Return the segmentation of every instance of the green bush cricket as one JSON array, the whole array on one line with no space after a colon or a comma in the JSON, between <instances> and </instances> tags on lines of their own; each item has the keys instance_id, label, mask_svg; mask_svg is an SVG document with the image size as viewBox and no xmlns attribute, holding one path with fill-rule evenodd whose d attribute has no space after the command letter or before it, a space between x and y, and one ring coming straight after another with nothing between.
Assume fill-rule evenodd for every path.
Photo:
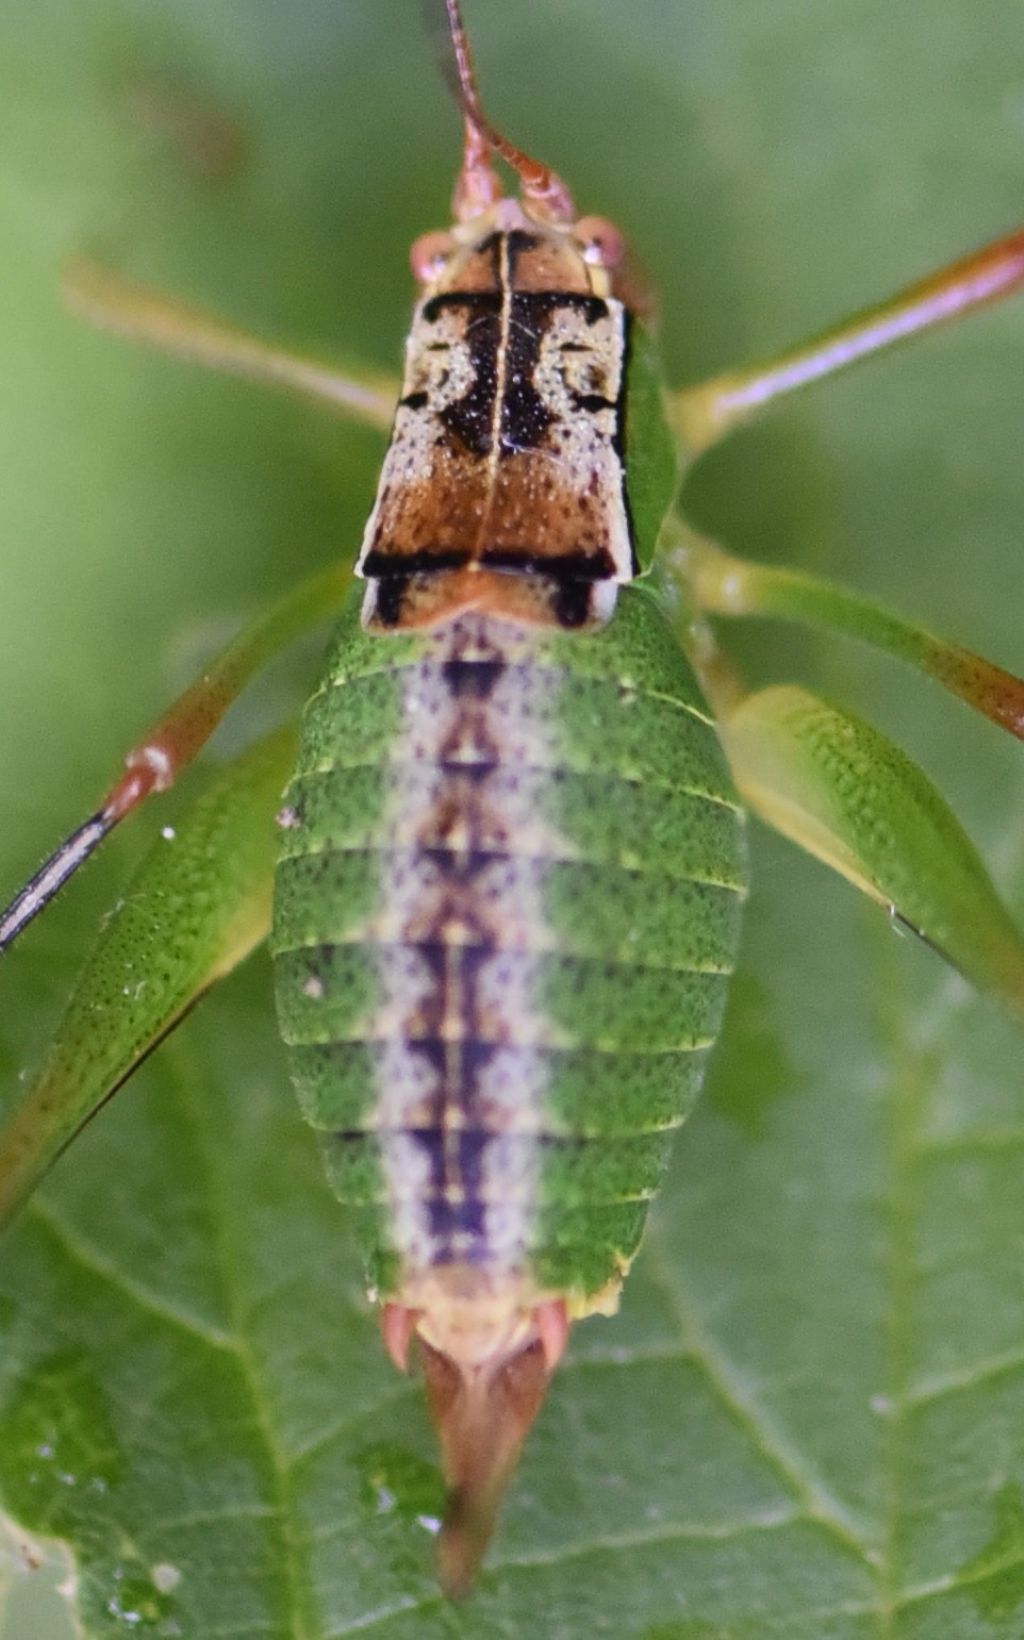
<instances>
[{"instance_id":1,"label":"green bush cricket","mask_svg":"<svg viewBox=\"0 0 1024 1640\"><path fill-rule=\"evenodd\" d=\"M299 774L280 803L290 749L282 735L237 762L137 881L130 906L112 924L37 1083L5 1131L2 1176L13 1207L93 1111L200 993L265 935L271 842L265 815L277 808L283 847L275 944L282 1018L307 1116L323 1131L335 1187L365 1225L389 1349L401 1361L411 1331L419 1333L454 1497L442 1551L446 1586L464 1588L483 1549L499 1490L559 1353L568 1321L614 1303L674 1126L682 1119L715 1030L744 886L737 788L745 803L887 905L981 985L1019 1004L1024 958L975 855L923 777L869 727L793 688L745 696L702 617L770 613L856 634L906 658L1019 734L1022 692L1017 680L837 589L730 558L666 515L677 476L666 427L691 459L762 406L853 359L1015 289L1024 275L1020 236L1004 240L782 360L721 378L662 402L611 229L576 217L559 179L507 146L479 112L464 48L460 86L468 132L453 235L421 245L415 265L424 288L387 474L391 488L420 479L431 416L445 429L425 499L391 519L382 493L361 564L372 602L352 601L306 724ZM341 599L342 575L331 571L257 623L142 742L104 806L14 903L4 928L7 943L113 824L188 761L248 676L271 651ZM298 386L380 426L391 421L394 395L249 342L92 267L72 276L74 299L103 323L220 365ZM102 1042L82 1025L127 945L138 955L158 936L132 923L138 894L158 903L168 868L205 911L159 933L176 967ZM498 201L487 155L494 149L520 172L521 199ZM637 926L651 943L644 964L630 954ZM553 495L532 469L557 470Z\"/></svg>"}]
</instances>

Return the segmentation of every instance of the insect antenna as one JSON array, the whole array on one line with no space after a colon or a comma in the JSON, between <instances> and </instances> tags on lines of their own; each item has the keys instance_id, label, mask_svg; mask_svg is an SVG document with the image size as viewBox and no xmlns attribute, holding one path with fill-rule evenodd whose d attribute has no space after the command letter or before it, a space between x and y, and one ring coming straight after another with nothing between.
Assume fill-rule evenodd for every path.
<instances>
[{"instance_id":1,"label":"insect antenna","mask_svg":"<svg viewBox=\"0 0 1024 1640\"><path fill-rule=\"evenodd\" d=\"M489 161L489 152L498 155L517 173L524 198L536 215L558 223L574 223L577 214L568 187L555 172L511 143L486 117L480 101L468 36L462 17L459 0L444 0L444 16L451 51L443 56L445 78L464 115L465 127L463 163L455 192L455 216L462 221L485 210L500 196L500 187ZM428 14L432 25L436 22L437 14L432 5Z\"/></svg>"}]
</instances>

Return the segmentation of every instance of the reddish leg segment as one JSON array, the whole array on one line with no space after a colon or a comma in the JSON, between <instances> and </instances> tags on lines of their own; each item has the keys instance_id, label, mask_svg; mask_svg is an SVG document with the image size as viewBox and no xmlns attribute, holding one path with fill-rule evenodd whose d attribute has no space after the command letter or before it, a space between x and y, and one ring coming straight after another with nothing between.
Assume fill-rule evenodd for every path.
<instances>
[{"instance_id":1,"label":"reddish leg segment","mask_svg":"<svg viewBox=\"0 0 1024 1640\"><path fill-rule=\"evenodd\" d=\"M1024 229L1020 229L896 293L891 299L863 311L774 358L730 371L675 394L675 421L686 452L694 458L743 423L753 419L779 399L870 356L1018 291L1024 284Z\"/></svg>"},{"instance_id":2,"label":"reddish leg segment","mask_svg":"<svg viewBox=\"0 0 1024 1640\"><path fill-rule=\"evenodd\" d=\"M980 656L888 611L884 606L849 589L799 571L750 562L687 530L682 544L668 549L665 561L670 572L677 575L703 613L721 616L781 619L848 636L887 653L917 669L1019 739L1024 740L1024 681Z\"/></svg>"},{"instance_id":3,"label":"reddish leg segment","mask_svg":"<svg viewBox=\"0 0 1024 1640\"><path fill-rule=\"evenodd\" d=\"M222 320L146 286L135 283L92 260L80 258L67 267L61 284L66 301L73 311L101 328L210 369L283 388L328 405L347 417L387 431L392 423L397 396L397 384L382 376L344 374L340 368L273 346Z\"/></svg>"},{"instance_id":4,"label":"reddish leg segment","mask_svg":"<svg viewBox=\"0 0 1024 1640\"><path fill-rule=\"evenodd\" d=\"M182 814L171 836L159 835L103 928L38 1072L0 1125L0 1230L75 1136L205 992L261 942L268 931L277 840L272 811L295 757L295 733L290 726L277 730L220 770L201 796Z\"/></svg>"},{"instance_id":5,"label":"reddish leg segment","mask_svg":"<svg viewBox=\"0 0 1024 1640\"><path fill-rule=\"evenodd\" d=\"M245 628L159 719L126 756L124 771L98 809L51 855L0 916L0 953L4 952L122 819L153 793L166 791L200 750L249 680L271 657L336 607L351 579L351 567L344 563L305 581L267 613Z\"/></svg>"}]
</instances>

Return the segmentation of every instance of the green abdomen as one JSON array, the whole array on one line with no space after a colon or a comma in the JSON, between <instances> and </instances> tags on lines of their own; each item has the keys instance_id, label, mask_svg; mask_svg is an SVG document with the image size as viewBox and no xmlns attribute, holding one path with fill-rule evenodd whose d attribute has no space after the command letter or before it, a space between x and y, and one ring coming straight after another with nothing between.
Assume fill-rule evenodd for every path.
<instances>
[{"instance_id":1,"label":"green abdomen","mask_svg":"<svg viewBox=\"0 0 1024 1640\"><path fill-rule=\"evenodd\" d=\"M376 1283L386 1297L412 1271L450 1262L528 1270L540 1289L586 1298L615 1282L635 1250L673 1135L694 1100L736 954L744 881L741 819L716 736L689 668L649 594L625 587L614 619L598 634L560 634L467 614L426 632L379 637L361 633L355 600L341 624L322 687L307 711L297 774L286 798L284 846L277 882L274 941L279 1014L303 1111L323 1137L333 1187L361 1218Z\"/></svg>"}]
</instances>

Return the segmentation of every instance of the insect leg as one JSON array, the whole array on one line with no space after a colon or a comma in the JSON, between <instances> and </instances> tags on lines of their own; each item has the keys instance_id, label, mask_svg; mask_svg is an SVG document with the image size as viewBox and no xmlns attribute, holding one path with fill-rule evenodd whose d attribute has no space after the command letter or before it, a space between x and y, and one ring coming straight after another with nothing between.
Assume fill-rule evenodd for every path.
<instances>
[{"instance_id":1,"label":"insect leg","mask_svg":"<svg viewBox=\"0 0 1024 1640\"><path fill-rule=\"evenodd\" d=\"M167 790L184 767L192 761L251 677L277 652L335 608L351 578L350 566L341 564L306 580L244 629L170 707L127 754L124 771L97 810L58 847L0 915L0 953L5 951L122 819L152 793Z\"/></svg>"},{"instance_id":2,"label":"insect leg","mask_svg":"<svg viewBox=\"0 0 1024 1640\"><path fill-rule=\"evenodd\" d=\"M723 438L737 426L755 418L777 400L879 352L1016 292L1024 285L1024 232L1023 228L905 288L886 301L863 311L773 358L725 373L674 394L675 423L686 454L693 458Z\"/></svg>"},{"instance_id":3,"label":"insect leg","mask_svg":"<svg viewBox=\"0 0 1024 1640\"><path fill-rule=\"evenodd\" d=\"M1024 739L1024 681L980 656L888 611L884 606L853 591L806 573L750 562L687 530L679 544L667 548L666 563L686 581L696 606L703 612L725 617L757 617L781 619L849 636L886 652L922 672L1018 738Z\"/></svg>"},{"instance_id":4,"label":"insect leg","mask_svg":"<svg viewBox=\"0 0 1024 1640\"><path fill-rule=\"evenodd\" d=\"M931 782L899 748L867 723L796 686L779 686L752 693L726 714L721 726L723 741L739 791L753 812L785 836L832 867L926 941L980 989L997 995L1018 1015L1024 1014L1024 940L1004 907L974 847Z\"/></svg>"},{"instance_id":5,"label":"insect leg","mask_svg":"<svg viewBox=\"0 0 1024 1640\"><path fill-rule=\"evenodd\" d=\"M72 310L97 326L210 369L285 388L328 405L345 416L387 431L391 426L398 394L398 384L383 376L346 374L334 366L275 347L220 319L144 285L136 283L90 259L80 258L67 267L62 282L64 296Z\"/></svg>"},{"instance_id":6,"label":"insect leg","mask_svg":"<svg viewBox=\"0 0 1024 1640\"><path fill-rule=\"evenodd\" d=\"M663 592L715 716L735 783L747 807L768 825L838 872L928 943L981 990L993 993L1024 1017L1024 939L1004 907L980 857L947 804L923 772L895 744L868 723L797 686L782 685L750 693L703 617L729 596L713 577L758 570L676 525L680 532L660 557ZM944 660L945 645L857 597L809 578L811 610L834 593L842 617L835 625L918 664ZM995 712L983 686L992 680L982 669L976 697L967 686L955 692L1017 733L1010 710ZM791 608L757 611L803 617L800 585ZM985 670L988 663L963 651L950 651L957 664L965 657ZM1020 694L1024 685L992 668ZM950 688L964 680L941 678ZM939 665L924 667L939 677Z\"/></svg>"},{"instance_id":7,"label":"insect leg","mask_svg":"<svg viewBox=\"0 0 1024 1640\"><path fill-rule=\"evenodd\" d=\"M295 755L295 733L291 728L276 731L225 768L169 834L158 837L105 926L36 1078L0 1128L0 1225L4 1224L72 1139L200 997L263 940L269 928L273 871L277 845L272 817Z\"/></svg>"}]
</instances>

